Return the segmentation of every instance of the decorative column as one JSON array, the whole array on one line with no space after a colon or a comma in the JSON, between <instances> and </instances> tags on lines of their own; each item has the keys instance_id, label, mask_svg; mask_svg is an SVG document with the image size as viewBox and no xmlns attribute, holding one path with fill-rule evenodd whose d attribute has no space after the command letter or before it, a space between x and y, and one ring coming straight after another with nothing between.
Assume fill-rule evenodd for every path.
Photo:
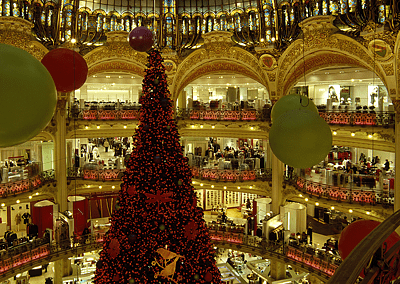
<instances>
[{"instance_id":1,"label":"decorative column","mask_svg":"<svg viewBox=\"0 0 400 284\"><path fill-rule=\"evenodd\" d=\"M56 125L55 138L55 153L54 157L55 161L55 175L57 183L57 187L55 195L55 202L58 204L59 212L64 213L68 208L67 198L68 196L67 185L66 148L66 103L68 99L69 93L58 93L57 109L54 117ZM62 284L62 278L71 275L72 271L71 266L71 261L67 258L65 259L57 260L54 264L54 284ZM69 228L69 230L73 230L75 228Z\"/></svg>"},{"instance_id":2,"label":"decorative column","mask_svg":"<svg viewBox=\"0 0 400 284\"><path fill-rule=\"evenodd\" d=\"M280 213L280 206L283 205L283 196L282 192L283 190L282 184L283 186L284 165L272 152L272 190L271 199L272 197L271 209L275 215Z\"/></svg>"}]
</instances>

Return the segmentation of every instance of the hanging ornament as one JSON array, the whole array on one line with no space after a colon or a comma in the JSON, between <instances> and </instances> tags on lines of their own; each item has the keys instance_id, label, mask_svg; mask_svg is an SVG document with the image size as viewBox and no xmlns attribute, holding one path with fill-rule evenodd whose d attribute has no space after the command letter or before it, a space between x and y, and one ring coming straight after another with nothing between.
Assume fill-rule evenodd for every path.
<instances>
[{"instance_id":1,"label":"hanging ornament","mask_svg":"<svg viewBox=\"0 0 400 284\"><path fill-rule=\"evenodd\" d=\"M284 163L295 168L309 168L317 164L327 156L332 146L332 134L329 125L316 113L309 110L291 110L282 115L274 121L269 133L269 138L271 149L277 158Z\"/></svg>"},{"instance_id":2,"label":"hanging ornament","mask_svg":"<svg viewBox=\"0 0 400 284\"><path fill-rule=\"evenodd\" d=\"M168 130L170 130L171 127L169 125L165 128Z\"/></svg>"},{"instance_id":3,"label":"hanging ornament","mask_svg":"<svg viewBox=\"0 0 400 284\"><path fill-rule=\"evenodd\" d=\"M204 281L211 282L213 278L211 273L209 272L208 271L205 275L204 279L206 280Z\"/></svg>"},{"instance_id":4,"label":"hanging ornament","mask_svg":"<svg viewBox=\"0 0 400 284\"><path fill-rule=\"evenodd\" d=\"M199 232L198 231L198 226L194 221L190 221L185 227L185 231L184 236L189 240L194 240L197 236Z\"/></svg>"},{"instance_id":5,"label":"hanging ornament","mask_svg":"<svg viewBox=\"0 0 400 284\"><path fill-rule=\"evenodd\" d=\"M271 122L274 123L276 119L277 119L282 115L288 111L293 110L300 110L302 109L309 110L318 114L318 110L314 103L307 97L302 95L292 94L294 95L290 95L284 96L277 101L274 105L271 111Z\"/></svg>"},{"instance_id":6,"label":"hanging ornament","mask_svg":"<svg viewBox=\"0 0 400 284\"><path fill-rule=\"evenodd\" d=\"M153 34L149 29L143 26L133 29L129 34L129 43L132 48L137 51L141 52L145 52L151 49L154 43Z\"/></svg>"},{"instance_id":7,"label":"hanging ornament","mask_svg":"<svg viewBox=\"0 0 400 284\"><path fill-rule=\"evenodd\" d=\"M178 180L178 186L181 186L183 183L181 180Z\"/></svg>"},{"instance_id":8,"label":"hanging ornament","mask_svg":"<svg viewBox=\"0 0 400 284\"><path fill-rule=\"evenodd\" d=\"M155 79L154 79L153 83L154 81L154 85L158 85L159 84L159 80L157 78Z\"/></svg>"},{"instance_id":9,"label":"hanging ornament","mask_svg":"<svg viewBox=\"0 0 400 284\"><path fill-rule=\"evenodd\" d=\"M134 284L135 282L136 281L132 278L131 279L130 278L128 282L130 283L128 284Z\"/></svg>"},{"instance_id":10,"label":"hanging ornament","mask_svg":"<svg viewBox=\"0 0 400 284\"><path fill-rule=\"evenodd\" d=\"M157 155L154 157L154 162L157 164L161 163L161 157Z\"/></svg>"},{"instance_id":11,"label":"hanging ornament","mask_svg":"<svg viewBox=\"0 0 400 284\"><path fill-rule=\"evenodd\" d=\"M199 280L200 279L200 275L199 274L195 274L194 277L195 280Z\"/></svg>"},{"instance_id":12,"label":"hanging ornament","mask_svg":"<svg viewBox=\"0 0 400 284\"><path fill-rule=\"evenodd\" d=\"M57 94L55 85L50 73L36 58L27 52L19 48L5 44L0 44L0 147L7 147L16 145L27 141L39 134L49 123L53 116L56 107L57 99Z\"/></svg>"},{"instance_id":13,"label":"hanging ornament","mask_svg":"<svg viewBox=\"0 0 400 284\"><path fill-rule=\"evenodd\" d=\"M109 254L112 259L117 257L120 252L120 245L117 239L112 239L110 243L110 245L108 251Z\"/></svg>"},{"instance_id":14,"label":"hanging ornament","mask_svg":"<svg viewBox=\"0 0 400 284\"><path fill-rule=\"evenodd\" d=\"M130 243L135 243L137 239L137 235L135 234L130 234L128 237L129 244Z\"/></svg>"},{"instance_id":15,"label":"hanging ornament","mask_svg":"<svg viewBox=\"0 0 400 284\"><path fill-rule=\"evenodd\" d=\"M152 263L153 266L157 266L161 268L161 272L159 272L155 273L154 278L163 277L170 281L177 283L174 277L175 272L176 268L176 264L179 259L180 258L184 258L184 257L168 250L163 248L159 248L156 252L161 256L161 261L159 261L156 257Z\"/></svg>"},{"instance_id":16,"label":"hanging ornament","mask_svg":"<svg viewBox=\"0 0 400 284\"><path fill-rule=\"evenodd\" d=\"M127 193L131 195L133 195L137 194L136 187L135 186L131 186L127 189Z\"/></svg>"},{"instance_id":17,"label":"hanging ornament","mask_svg":"<svg viewBox=\"0 0 400 284\"><path fill-rule=\"evenodd\" d=\"M70 49L64 48L58 48L52 50L45 55L41 61L50 73L53 79L56 86L57 91L62 92L71 92L80 88L86 81L88 73L88 67L86 62L84 58L78 53Z\"/></svg>"},{"instance_id":18,"label":"hanging ornament","mask_svg":"<svg viewBox=\"0 0 400 284\"><path fill-rule=\"evenodd\" d=\"M163 231L165 230L166 226L163 224L162 223L159 227L160 230Z\"/></svg>"},{"instance_id":19,"label":"hanging ornament","mask_svg":"<svg viewBox=\"0 0 400 284\"><path fill-rule=\"evenodd\" d=\"M157 207L159 212L159 207L160 203L164 203L169 202L174 200L171 198L170 198L173 194L173 192L170 192L161 194L161 192L157 190L157 194L155 194L145 193L145 194L148 199L148 200L145 201L148 203L156 203L157 201Z\"/></svg>"},{"instance_id":20,"label":"hanging ornament","mask_svg":"<svg viewBox=\"0 0 400 284\"><path fill-rule=\"evenodd\" d=\"M160 100L160 102L163 108L164 107L165 107L169 105L169 99L168 98L164 98Z\"/></svg>"}]
</instances>

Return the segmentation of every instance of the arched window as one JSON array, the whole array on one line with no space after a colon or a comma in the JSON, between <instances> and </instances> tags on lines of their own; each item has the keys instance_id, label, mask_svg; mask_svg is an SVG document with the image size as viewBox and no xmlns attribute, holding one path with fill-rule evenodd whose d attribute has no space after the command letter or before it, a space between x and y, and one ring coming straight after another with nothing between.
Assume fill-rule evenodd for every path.
<instances>
[{"instance_id":1,"label":"arched window","mask_svg":"<svg viewBox=\"0 0 400 284\"><path fill-rule=\"evenodd\" d=\"M227 31L227 22L226 15L224 14L220 16L220 30L223 31Z\"/></svg>"},{"instance_id":2,"label":"arched window","mask_svg":"<svg viewBox=\"0 0 400 284\"><path fill-rule=\"evenodd\" d=\"M130 32L132 29L132 20L130 16L125 16L123 19L124 31Z\"/></svg>"},{"instance_id":3,"label":"arched window","mask_svg":"<svg viewBox=\"0 0 400 284\"><path fill-rule=\"evenodd\" d=\"M385 6L383 5L379 5L378 12L378 21L379 23L383 23L385 20L386 19L385 14Z\"/></svg>"},{"instance_id":4,"label":"arched window","mask_svg":"<svg viewBox=\"0 0 400 284\"><path fill-rule=\"evenodd\" d=\"M116 15L112 15L110 21L110 31L116 31L117 29L117 19Z\"/></svg>"},{"instance_id":5,"label":"arched window","mask_svg":"<svg viewBox=\"0 0 400 284\"><path fill-rule=\"evenodd\" d=\"M206 32L210 32L214 30L214 19L210 16L208 16L206 20Z\"/></svg>"},{"instance_id":6,"label":"arched window","mask_svg":"<svg viewBox=\"0 0 400 284\"><path fill-rule=\"evenodd\" d=\"M236 12L238 13L235 13L233 19L234 17L234 29L238 31L241 31L241 24L242 26L241 20L240 13Z\"/></svg>"},{"instance_id":7,"label":"arched window","mask_svg":"<svg viewBox=\"0 0 400 284\"><path fill-rule=\"evenodd\" d=\"M98 32L102 32L103 30L104 21L104 17L100 12L97 16L97 20L96 31Z\"/></svg>"}]
</instances>

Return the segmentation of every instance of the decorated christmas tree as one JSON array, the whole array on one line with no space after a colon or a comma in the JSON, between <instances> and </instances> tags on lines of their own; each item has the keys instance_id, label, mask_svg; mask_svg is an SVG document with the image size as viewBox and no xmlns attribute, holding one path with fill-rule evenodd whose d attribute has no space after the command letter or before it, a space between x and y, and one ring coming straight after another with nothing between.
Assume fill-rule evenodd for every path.
<instances>
[{"instance_id":1,"label":"decorated christmas tree","mask_svg":"<svg viewBox=\"0 0 400 284\"><path fill-rule=\"evenodd\" d=\"M97 267L95 278L95 284L107 284L116 283L120 284L171 283L221 283L220 274L216 266L208 232L204 224L202 208L197 207L196 195L191 184L191 172L179 142L179 135L172 114L172 107L162 58L158 50L151 50L148 57L149 62L143 82L143 95L140 100L141 106L140 124L134 137L134 149L129 159L115 210L111 218L111 226L107 234Z\"/></svg>"}]
</instances>

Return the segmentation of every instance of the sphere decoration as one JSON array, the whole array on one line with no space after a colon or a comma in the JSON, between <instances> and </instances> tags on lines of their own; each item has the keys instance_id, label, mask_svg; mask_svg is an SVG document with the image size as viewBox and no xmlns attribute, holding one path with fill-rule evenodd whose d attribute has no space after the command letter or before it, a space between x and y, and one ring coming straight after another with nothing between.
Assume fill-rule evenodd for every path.
<instances>
[{"instance_id":1,"label":"sphere decoration","mask_svg":"<svg viewBox=\"0 0 400 284\"><path fill-rule=\"evenodd\" d=\"M84 58L78 53L72 50L65 48L57 48L47 53L43 58L41 62L47 69L50 73L56 85L57 91L62 92L70 92L79 89L85 82L87 78L88 72L88 67L86 62Z\"/></svg>"},{"instance_id":2,"label":"sphere decoration","mask_svg":"<svg viewBox=\"0 0 400 284\"><path fill-rule=\"evenodd\" d=\"M23 50L10 45L0 44L0 103L0 147L7 147L23 143L29 140L39 134L41 130L45 128L53 116L57 101L57 92L52 77L46 68L34 56Z\"/></svg>"},{"instance_id":3,"label":"sphere decoration","mask_svg":"<svg viewBox=\"0 0 400 284\"><path fill-rule=\"evenodd\" d=\"M194 277L195 280L199 280L200 279L200 275L199 274L195 274Z\"/></svg>"},{"instance_id":4,"label":"sphere decoration","mask_svg":"<svg viewBox=\"0 0 400 284\"><path fill-rule=\"evenodd\" d=\"M295 168L308 168L313 166L323 160L328 154L332 146L332 135L329 125L318 114L308 110L292 110L279 117L271 127L269 135L269 140L272 151L279 160L286 164Z\"/></svg>"},{"instance_id":5,"label":"sphere decoration","mask_svg":"<svg viewBox=\"0 0 400 284\"><path fill-rule=\"evenodd\" d=\"M307 97L302 95L292 94L293 95L288 95L281 98L273 105L271 112L271 122L274 123L281 115L290 110L294 110L298 109L299 110L304 109L309 110L318 114L318 110L313 102Z\"/></svg>"},{"instance_id":6,"label":"sphere decoration","mask_svg":"<svg viewBox=\"0 0 400 284\"><path fill-rule=\"evenodd\" d=\"M206 280L204 281L211 282L212 280L212 274L209 272L208 271L205 275L204 279Z\"/></svg>"},{"instance_id":7,"label":"sphere decoration","mask_svg":"<svg viewBox=\"0 0 400 284\"><path fill-rule=\"evenodd\" d=\"M137 51L141 52L145 52L151 49L154 43L153 34L149 29L143 26L141 26L132 30L129 34L129 43L132 48Z\"/></svg>"},{"instance_id":8,"label":"sphere decoration","mask_svg":"<svg viewBox=\"0 0 400 284\"><path fill-rule=\"evenodd\" d=\"M338 248L341 258L345 259L357 245L361 241L381 223L373 220L358 220L348 225L342 232L339 239L338 244ZM396 243L400 240L400 236L394 231L385 241L387 244L387 249L389 249Z\"/></svg>"}]
</instances>

